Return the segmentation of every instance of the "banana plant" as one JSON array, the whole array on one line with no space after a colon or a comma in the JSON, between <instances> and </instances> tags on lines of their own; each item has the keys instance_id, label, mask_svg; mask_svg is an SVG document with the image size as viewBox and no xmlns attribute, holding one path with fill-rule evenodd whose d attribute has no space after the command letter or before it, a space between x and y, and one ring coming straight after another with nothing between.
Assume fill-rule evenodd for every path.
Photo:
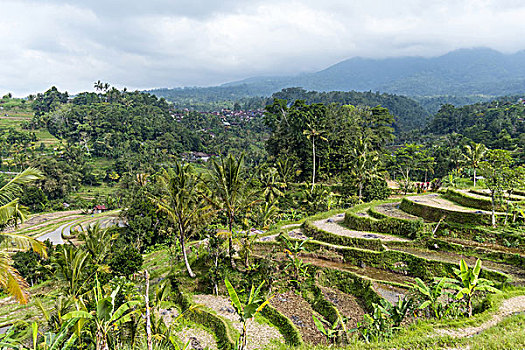
<instances>
[{"instance_id":1,"label":"banana plant","mask_svg":"<svg viewBox=\"0 0 525 350\"><path fill-rule=\"evenodd\" d=\"M252 286L249 295L245 304L242 304L235 289L227 279L225 279L225 284L230 297L231 302L240 318L240 322L242 323L242 331L237 342L236 347L239 350L245 350L247 343L247 331L246 326L248 321L253 318L268 305L273 296L265 300L261 296L261 290L264 284L264 280L256 290L252 284Z\"/></svg>"},{"instance_id":2,"label":"banana plant","mask_svg":"<svg viewBox=\"0 0 525 350\"><path fill-rule=\"evenodd\" d=\"M443 291L446 286L447 282L447 278L442 278L433 282L432 284L426 285L420 278L415 278L416 283L411 285L413 289L414 289L425 299L424 302L419 305L418 309L421 310L428 308L430 309L434 317L439 319L443 318L447 314L450 309L444 305L438 299L443 295Z\"/></svg>"},{"instance_id":3,"label":"banana plant","mask_svg":"<svg viewBox=\"0 0 525 350\"><path fill-rule=\"evenodd\" d=\"M324 318L320 317L319 318L314 315L312 315L312 316L314 323L319 331L320 332L328 338L328 339L332 344L335 343L337 336L340 331L338 328L339 324L339 322L338 321L334 322L330 327L329 325L329 321L325 320ZM325 328L325 324L327 325Z\"/></svg>"},{"instance_id":4,"label":"banana plant","mask_svg":"<svg viewBox=\"0 0 525 350\"><path fill-rule=\"evenodd\" d=\"M468 317L472 317L472 300L474 295L478 292L484 291L494 293L499 293L500 291L493 287L493 282L485 279L479 278L481 271L482 261L478 258L473 269L469 268L464 259L461 259L460 264L460 269L453 269L457 279L446 279L446 288L451 288L457 290L455 298L458 300L465 298L467 303L468 311Z\"/></svg>"},{"instance_id":5,"label":"banana plant","mask_svg":"<svg viewBox=\"0 0 525 350\"><path fill-rule=\"evenodd\" d=\"M314 323L319 331L328 338L329 341L333 344L337 343L337 342L341 343L348 342L348 335L355 330L348 330L346 327L347 318L342 316L338 310L334 309L336 313L336 319L330 326L330 322L321 317L312 316Z\"/></svg>"},{"instance_id":6,"label":"banana plant","mask_svg":"<svg viewBox=\"0 0 525 350\"><path fill-rule=\"evenodd\" d=\"M70 331L78 320L78 318L72 318L63 323L58 333L48 332L44 333L44 341L38 345L38 326L36 322L32 323L32 328L33 350L66 350L72 348L75 344L78 338L77 334L73 332L72 335Z\"/></svg>"},{"instance_id":7,"label":"banana plant","mask_svg":"<svg viewBox=\"0 0 525 350\"><path fill-rule=\"evenodd\" d=\"M381 300L381 306L392 316L390 316L393 323L393 327L395 328L399 327L408 314L412 307L413 299L404 297L405 298L398 298L397 303L390 303L388 300L384 299Z\"/></svg>"},{"instance_id":8,"label":"banana plant","mask_svg":"<svg viewBox=\"0 0 525 350\"><path fill-rule=\"evenodd\" d=\"M140 310L136 308L142 302L138 300L134 300L126 302L117 308L116 307L115 299L120 289L120 285L116 287L109 296L105 295L97 279L96 285L93 289L94 303L97 309L89 311L83 302L77 305L80 309L75 311L71 311L62 317L63 320L70 320L75 318L83 322L94 323L96 330L96 350L109 350L108 343L108 334L115 328L125 323L130 321L132 316Z\"/></svg>"}]
</instances>

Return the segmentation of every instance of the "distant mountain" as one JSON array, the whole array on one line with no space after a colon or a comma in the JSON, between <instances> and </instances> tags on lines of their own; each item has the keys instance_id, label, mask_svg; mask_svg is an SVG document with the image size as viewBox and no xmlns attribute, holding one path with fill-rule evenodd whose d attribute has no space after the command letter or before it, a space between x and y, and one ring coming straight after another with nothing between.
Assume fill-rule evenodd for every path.
<instances>
[{"instance_id":1,"label":"distant mountain","mask_svg":"<svg viewBox=\"0 0 525 350\"><path fill-rule=\"evenodd\" d=\"M321 91L377 91L412 96L453 95L457 96L484 95L496 96L525 93L525 51L507 55L487 48L477 48L475 49L461 49L434 58L410 57L371 59L356 57L343 61L318 72L292 77L258 77L221 85L230 88L244 85L252 91L258 91L262 94L288 87L300 86L306 89Z\"/></svg>"},{"instance_id":2,"label":"distant mountain","mask_svg":"<svg viewBox=\"0 0 525 350\"><path fill-rule=\"evenodd\" d=\"M407 57L376 59L356 57L338 63L318 72L286 77L255 77L218 86L205 88L195 87L151 90L149 92L173 102L177 107L197 109L208 108L216 108L226 105L232 105L236 101L242 101L242 106L251 108L265 102L265 99L253 99L253 97L269 97L285 88L300 87L309 90L325 92L332 91L367 91L409 96L416 100L430 113L435 113L442 104L449 103L459 106L472 103L489 101L498 96L525 94L525 50L512 54L504 54L494 50L485 48L456 50L438 57L429 58L417 57Z\"/></svg>"}]
</instances>

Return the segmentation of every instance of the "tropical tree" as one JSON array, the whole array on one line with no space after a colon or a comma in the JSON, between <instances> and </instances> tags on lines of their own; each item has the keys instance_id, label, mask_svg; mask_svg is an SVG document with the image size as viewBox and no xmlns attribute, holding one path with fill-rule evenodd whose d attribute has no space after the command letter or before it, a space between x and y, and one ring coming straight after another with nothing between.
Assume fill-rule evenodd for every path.
<instances>
[{"instance_id":1,"label":"tropical tree","mask_svg":"<svg viewBox=\"0 0 525 350\"><path fill-rule=\"evenodd\" d=\"M496 200L501 197L507 186L507 177L504 175L509 172L510 165L512 164L512 158L509 151L498 149L490 150L486 153L486 160L480 163L480 171L484 178L485 185L489 190L491 195L492 213L492 226L496 227L496 217L495 213L496 205Z\"/></svg>"},{"instance_id":2,"label":"tropical tree","mask_svg":"<svg viewBox=\"0 0 525 350\"><path fill-rule=\"evenodd\" d=\"M357 140L354 148L352 149L350 157L350 175L354 178L357 183L359 200L361 201L362 199L363 186L366 181L378 176L379 157L377 151L372 151L369 147L368 141L361 137Z\"/></svg>"},{"instance_id":3,"label":"tropical tree","mask_svg":"<svg viewBox=\"0 0 525 350\"><path fill-rule=\"evenodd\" d=\"M457 279L447 279L446 287L457 290L456 299L459 300L465 298L467 303L468 311L468 317L472 317L472 300L474 295L478 292L484 291L494 293L499 293L500 291L493 287L493 282L485 279L479 278L482 263L480 259L477 259L475 266L471 269L469 268L464 259L461 259L460 264L460 269L453 269Z\"/></svg>"},{"instance_id":4,"label":"tropical tree","mask_svg":"<svg viewBox=\"0 0 525 350\"><path fill-rule=\"evenodd\" d=\"M328 139L327 138L323 136L323 131L317 129L309 123L308 128L308 129L303 131L303 134L307 136L308 139L312 141L312 155L313 159L312 160L313 164L312 177L312 186L311 190L313 191L314 185L315 187L316 167L316 155L315 140L318 139L323 141L327 141Z\"/></svg>"},{"instance_id":5,"label":"tropical tree","mask_svg":"<svg viewBox=\"0 0 525 350\"><path fill-rule=\"evenodd\" d=\"M401 172L403 179L404 183L405 195L407 192L411 179L411 174L415 171L422 170L425 162L423 161L428 157L427 152L421 149L422 147L421 145L409 144L405 146L396 150L393 159L395 167Z\"/></svg>"},{"instance_id":6,"label":"tropical tree","mask_svg":"<svg viewBox=\"0 0 525 350\"><path fill-rule=\"evenodd\" d=\"M157 196L150 196L151 201L157 206L159 210L167 214L168 218L174 226L177 233L184 261L188 273L191 278L196 276L192 270L187 257L185 242L197 229L203 222L203 219L209 211L209 206L199 190L200 185L200 181L190 164L183 165L177 161L173 169L164 170L158 178L161 190L161 195Z\"/></svg>"},{"instance_id":7,"label":"tropical tree","mask_svg":"<svg viewBox=\"0 0 525 350\"><path fill-rule=\"evenodd\" d=\"M101 227L100 222L98 222L93 225L90 225L86 228L82 228L78 235L78 239L83 242L82 249L86 250L90 255L93 263L98 264L102 264L111 253L112 247L112 242L116 240L117 234L115 230Z\"/></svg>"},{"instance_id":8,"label":"tropical tree","mask_svg":"<svg viewBox=\"0 0 525 350\"><path fill-rule=\"evenodd\" d=\"M485 154L487 150L486 146L481 143L474 143L471 145L465 145L465 151L463 155L467 163L473 170L473 180L474 188L476 185L476 172L479 167L480 162L482 161Z\"/></svg>"},{"instance_id":9,"label":"tropical tree","mask_svg":"<svg viewBox=\"0 0 525 350\"><path fill-rule=\"evenodd\" d=\"M280 182L282 183L284 187L287 187L288 183L294 179L296 174L296 165L293 160L288 157L282 157L276 161L275 165Z\"/></svg>"},{"instance_id":10,"label":"tropical tree","mask_svg":"<svg viewBox=\"0 0 525 350\"><path fill-rule=\"evenodd\" d=\"M0 188L0 229L4 229L0 234L0 287L16 298L21 303L25 304L28 300L28 295L26 291L27 284L16 269L12 266L13 262L9 252L11 250L27 250L31 249L43 257L47 257L46 249L44 244L30 237L17 234L14 232L5 230L7 227L12 226L16 227L18 223L25 220L26 211L24 207L19 204L19 197L22 191L22 186L33 182L43 177L39 170L32 168L28 168L16 176Z\"/></svg>"},{"instance_id":11,"label":"tropical tree","mask_svg":"<svg viewBox=\"0 0 525 350\"><path fill-rule=\"evenodd\" d=\"M89 268L92 266L89 252L71 245L62 245L56 252L53 257L53 265L55 268L55 277L65 282L65 288L67 296L77 297L90 289L86 287L90 280L96 274L97 269Z\"/></svg>"},{"instance_id":12,"label":"tropical tree","mask_svg":"<svg viewBox=\"0 0 525 350\"><path fill-rule=\"evenodd\" d=\"M225 212L227 221L229 235L228 240L228 250L231 265L233 266L233 228L237 215L240 210L252 205L250 202L250 195L243 177L243 169L244 153L237 159L230 154L226 158L222 158L218 161L212 158L212 168L209 173L209 179L207 186L213 196L207 197L208 201L216 208Z\"/></svg>"}]
</instances>

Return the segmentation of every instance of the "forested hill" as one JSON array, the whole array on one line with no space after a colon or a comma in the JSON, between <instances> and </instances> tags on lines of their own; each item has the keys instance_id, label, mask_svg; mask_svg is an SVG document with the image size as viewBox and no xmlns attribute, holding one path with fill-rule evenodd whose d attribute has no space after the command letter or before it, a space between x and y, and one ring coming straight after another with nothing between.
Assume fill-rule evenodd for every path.
<instances>
[{"instance_id":1,"label":"forested hill","mask_svg":"<svg viewBox=\"0 0 525 350\"><path fill-rule=\"evenodd\" d=\"M395 128L400 132L422 127L426 124L429 113L417 102L407 97L390 94L373 92L341 91L322 92L310 91L296 87L283 89L273 94L269 97L247 97L255 91L248 89L244 91L244 86L233 87L230 94L226 88L221 87L202 89L195 88L181 89L164 89L150 91L156 95L164 98L173 103L176 108L186 108L203 111L211 111L226 108L241 109L246 110L262 108L271 103L274 98L284 99L291 103L296 100L303 100L307 103L322 103L327 104L331 103L375 107L380 105L388 109L396 118Z\"/></svg>"},{"instance_id":2,"label":"forested hill","mask_svg":"<svg viewBox=\"0 0 525 350\"><path fill-rule=\"evenodd\" d=\"M307 91L301 88L288 88L273 94L271 98L277 98L286 100L290 102L297 100L305 100L308 104L315 103L320 103L327 104L334 103L342 105L350 105L375 107L379 105L388 109L394 116L396 120L394 126L397 131L407 131L418 128L421 128L426 125L429 113L415 101L408 97L382 93L348 91L350 92L337 91L327 92Z\"/></svg>"},{"instance_id":3,"label":"forested hill","mask_svg":"<svg viewBox=\"0 0 525 350\"><path fill-rule=\"evenodd\" d=\"M436 135L442 135L459 134L477 143L482 143L491 148L497 148L509 150L514 150L517 148L525 149L525 99L513 97L515 98L504 98L487 103L480 103L459 107L455 107L451 105L444 105L432 119L427 127L426 132Z\"/></svg>"}]
</instances>

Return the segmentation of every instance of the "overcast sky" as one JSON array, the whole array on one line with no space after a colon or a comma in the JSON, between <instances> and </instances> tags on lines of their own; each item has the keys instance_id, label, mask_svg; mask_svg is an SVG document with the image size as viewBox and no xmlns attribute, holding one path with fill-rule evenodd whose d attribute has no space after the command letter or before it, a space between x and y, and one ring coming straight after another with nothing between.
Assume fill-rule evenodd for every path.
<instances>
[{"instance_id":1,"label":"overcast sky","mask_svg":"<svg viewBox=\"0 0 525 350\"><path fill-rule=\"evenodd\" d=\"M93 89L93 82L100 80L121 88L140 89L158 87L197 86L214 85L258 75L282 75L316 71L349 57L358 56L378 58L409 55L436 56L458 48L486 46L509 53L525 49L525 0L308 0L300 1L278 0L76 0L69 1L37 0L0 0L0 93L12 92L17 96L43 91L53 85L72 93Z\"/></svg>"}]
</instances>

